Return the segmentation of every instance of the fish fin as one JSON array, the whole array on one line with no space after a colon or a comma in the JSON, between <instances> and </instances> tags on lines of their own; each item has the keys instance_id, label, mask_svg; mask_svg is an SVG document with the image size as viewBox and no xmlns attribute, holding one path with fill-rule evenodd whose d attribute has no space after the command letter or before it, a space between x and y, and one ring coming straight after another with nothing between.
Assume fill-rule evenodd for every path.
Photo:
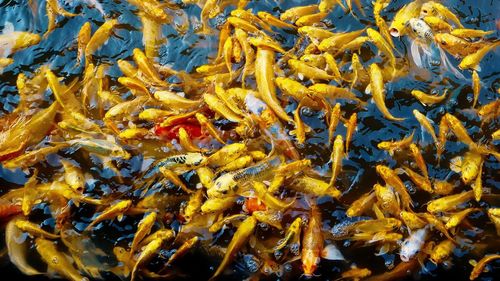
<instances>
[{"instance_id":1,"label":"fish fin","mask_svg":"<svg viewBox=\"0 0 500 281\"><path fill-rule=\"evenodd\" d=\"M3 28L2 34L5 34L10 33L15 31L13 23L12 23L8 21L6 21L4 25L4 30Z\"/></svg>"},{"instance_id":2,"label":"fish fin","mask_svg":"<svg viewBox=\"0 0 500 281\"><path fill-rule=\"evenodd\" d=\"M461 171L461 169L463 158L461 156L457 156L457 157L451 159L450 162L450 168L453 172L458 173L462 172Z\"/></svg>"},{"instance_id":3,"label":"fish fin","mask_svg":"<svg viewBox=\"0 0 500 281\"><path fill-rule=\"evenodd\" d=\"M365 89L365 94L371 94L371 84L368 84L366 88Z\"/></svg>"},{"instance_id":4,"label":"fish fin","mask_svg":"<svg viewBox=\"0 0 500 281\"><path fill-rule=\"evenodd\" d=\"M328 260L345 260L344 256L342 254L338 248L333 244L329 244L331 245L328 245L323 249L321 253L321 257Z\"/></svg>"},{"instance_id":5,"label":"fish fin","mask_svg":"<svg viewBox=\"0 0 500 281\"><path fill-rule=\"evenodd\" d=\"M443 49L437 45L436 45L439 51L441 60L443 64L442 64L445 69L446 70L452 72L457 78L462 80L466 80L462 73L461 73L452 65Z\"/></svg>"},{"instance_id":6,"label":"fish fin","mask_svg":"<svg viewBox=\"0 0 500 281\"><path fill-rule=\"evenodd\" d=\"M410 51L411 57L413 61L418 68L422 68L423 67L420 50L419 44L414 40L412 40L410 48Z\"/></svg>"},{"instance_id":7,"label":"fish fin","mask_svg":"<svg viewBox=\"0 0 500 281\"><path fill-rule=\"evenodd\" d=\"M386 244L384 244L380 247L378 252L374 254L376 255L374 256L381 256L387 254L390 250L390 246L387 242Z\"/></svg>"}]
</instances>

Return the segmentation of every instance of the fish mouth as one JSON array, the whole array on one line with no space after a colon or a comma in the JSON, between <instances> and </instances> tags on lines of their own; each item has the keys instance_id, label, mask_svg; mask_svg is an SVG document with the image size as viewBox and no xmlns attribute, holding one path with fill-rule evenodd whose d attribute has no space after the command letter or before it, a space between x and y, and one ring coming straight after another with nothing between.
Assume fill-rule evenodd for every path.
<instances>
[{"instance_id":1,"label":"fish mouth","mask_svg":"<svg viewBox=\"0 0 500 281\"><path fill-rule=\"evenodd\" d=\"M391 28L389 31L391 36L395 37L399 37L400 35L400 33L398 29L396 28Z\"/></svg>"}]
</instances>

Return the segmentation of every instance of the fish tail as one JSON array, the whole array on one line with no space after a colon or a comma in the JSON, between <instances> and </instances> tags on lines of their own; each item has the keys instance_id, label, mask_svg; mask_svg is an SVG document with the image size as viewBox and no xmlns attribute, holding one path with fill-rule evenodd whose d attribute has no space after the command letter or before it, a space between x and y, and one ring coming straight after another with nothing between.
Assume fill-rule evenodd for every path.
<instances>
[{"instance_id":1,"label":"fish tail","mask_svg":"<svg viewBox=\"0 0 500 281\"><path fill-rule=\"evenodd\" d=\"M461 72L452 65L443 49L436 44L436 48L438 49L442 63L443 70L448 71L454 74L457 79L464 80L466 79Z\"/></svg>"}]
</instances>

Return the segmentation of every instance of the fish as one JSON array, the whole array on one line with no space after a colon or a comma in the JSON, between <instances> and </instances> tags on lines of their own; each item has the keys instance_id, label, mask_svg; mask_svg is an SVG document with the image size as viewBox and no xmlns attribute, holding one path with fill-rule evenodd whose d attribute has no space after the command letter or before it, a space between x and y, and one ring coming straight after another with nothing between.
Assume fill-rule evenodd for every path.
<instances>
[{"instance_id":1,"label":"fish","mask_svg":"<svg viewBox=\"0 0 500 281\"><path fill-rule=\"evenodd\" d=\"M410 135L400 140L396 141L384 141L377 144L377 148L388 151L390 155L393 155L395 150L402 150L410 146L413 142L414 135L415 131L413 131Z\"/></svg>"},{"instance_id":2,"label":"fish","mask_svg":"<svg viewBox=\"0 0 500 281\"><path fill-rule=\"evenodd\" d=\"M82 56L85 56L85 51L86 47L90 40L91 36L91 26L90 22L85 22L80 29L77 39L77 59L76 65L79 66L81 62Z\"/></svg>"},{"instance_id":3,"label":"fish","mask_svg":"<svg viewBox=\"0 0 500 281\"><path fill-rule=\"evenodd\" d=\"M265 30L269 32L272 32L270 25L266 22L262 20L257 16L246 10L242 9L231 10L231 16L237 17L247 21L256 23Z\"/></svg>"},{"instance_id":4,"label":"fish","mask_svg":"<svg viewBox=\"0 0 500 281\"><path fill-rule=\"evenodd\" d=\"M349 205L349 207L346 211L346 215L349 217L355 217L360 216L372 207L372 206L375 202L376 196L374 192L369 192L362 195L357 199Z\"/></svg>"},{"instance_id":5,"label":"fish","mask_svg":"<svg viewBox=\"0 0 500 281\"><path fill-rule=\"evenodd\" d=\"M292 120L287 114L284 109L280 106L279 102L276 96L276 87L274 83L274 72L272 66L275 60L274 55L274 51L268 49L262 48L258 48L255 63L256 75L257 87L259 91L260 95L262 99L274 112L279 118L287 122L292 122Z\"/></svg>"},{"instance_id":6,"label":"fish","mask_svg":"<svg viewBox=\"0 0 500 281\"><path fill-rule=\"evenodd\" d=\"M343 138L341 135L337 135L334 142L333 147L333 149L330 158L331 158L332 168L332 175L329 183L330 187L334 187L336 180L336 179L340 172L342 168L342 161L344 157L345 154L344 149L344 143Z\"/></svg>"},{"instance_id":7,"label":"fish","mask_svg":"<svg viewBox=\"0 0 500 281\"><path fill-rule=\"evenodd\" d=\"M317 83L312 85L308 88L310 90L318 96L327 98L338 99L347 99L357 101L362 108L367 103L360 99L352 92L348 88L339 87L328 84Z\"/></svg>"},{"instance_id":8,"label":"fish","mask_svg":"<svg viewBox=\"0 0 500 281\"><path fill-rule=\"evenodd\" d=\"M400 214L399 214L405 225L407 227L412 231L416 229L417 230L422 229L427 226L427 221L423 219L417 214L413 212L409 211L401 211Z\"/></svg>"},{"instance_id":9,"label":"fish","mask_svg":"<svg viewBox=\"0 0 500 281\"><path fill-rule=\"evenodd\" d=\"M392 48L391 46L384 38L379 32L369 27L366 31L368 36L373 44L375 44L380 51L388 58L391 66L394 67L396 63L396 59L393 52L392 53Z\"/></svg>"},{"instance_id":10,"label":"fish","mask_svg":"<svg viewBox=\"0 0 500 281\"><path fill-rule=\"evenodd\" d=\"M496 42L485 46L481 48L474 53L468 55L464 57L458 66L461 70L470 69L476 70L477 71L481 71L479 64L487 53L493 50L499 46L500 46L500 42Z\"/></svg>"},{"instance_id":11,"label":"fish","mask_svg":"<svg viewBox=\"0 0 500 281\"><path fill-rule=\"evenodd\" d=\"M330 244L324 248L324 240L321 227L322 226L321 213L314 203L311 208L308 225L306 227L303 234L301 256L303 274L308 277L312 276L318 267L321 258L332 260L344 260L342 253L338 250L334 244Z\"/></svg>"},{"instance_id":12,"label":"fish","mask_svg":"<svg viewBox=\"0 0 500 281\"><path fill-rule=\"evenodd\" d=\"M5 58L14 53L21 50L29 47L33 45L37 45L41 40L41 36L35 33L28 32L22 31L14 31L14 25L10 22L7 21L4 26L4 29L0 35L0 57Z\"/></svg>"},{"instance_id":13,"label":"fish","mask_svg":"<svg viewBox=\"0 0 500 281\"><path fill-rule=\"evenodd\" d=\"M400 254L400 259L404 262L408 262L417 255L418 252L421 251L427 238L428 232L428 227L424 227L413 232L408 238L404 240L401 246L399 256Z\"/></svg>"},{"instance_id":14,"label":"fish","mask_svg":"<svg viewBox=\"0 0 500 281\"><path fill-rule=\"evenodd\" d=\"M244 184L253 181L269 178L277 167L279 167L282 161L279 157L276 156L259 162L252 166L236 171L224 174L216 179L215 180L212 187L207 192L208 198L219 198L231 195L238 192Z\"/></svg>"},{"instance_id":15,"label":"fish","mask_svg":"<svg viewBox=\"0 0 500 281\"><path fill-rule=\"evenodd\" d=\"M304 26L308 26L316 24L328 16L328 13L322 12L317 12L319 13L314 13L306 15L304 15L300 17L295 21L295 25L299 27Z\"/></svg>"},{"instance_id":16,"label":"fish","mask_svg":"<svg viewBox=\"0 0 500 281\"><path fill-rule=\"evenodd\" d=\"M477 208L468 208L461 211L454 213L449 216L448 220L445 225L446 228L449 229L453 228L459 225L463 219L467 217L470 213L475 212L481 211L481 209Z\"/></svg>"},{"instance_id":17,"label":"fish","mask_svg":"<svg viewBox=\"0 0 500 281\"><path fill-rule=\"evenodd\" d=\"M378 184L373 185L374 193L377 199L377 203L380 205L381 209L389 213L394 215L398 215L401 212L398 199L396 194L392 187L388 186L385 186Z\"/></svg>"},{"instance_id":18,"label":"fish","mask_svg":"<svg viewBox=\"0 0 500 281\"><path fill-rule=\"evenodd\" d=\"M447 96L446 91L441 95L430 95L418 90L412 90L410 94L420 101L423 105L428 106L428 105L437 104L443 101Z\"/></svg>"},{"instance_id":19,"label":"fish","mask_svg":"<svg viewBox=\"0 0 500 281\"><path fill-rule=\"evenodd\" d=\"M492 261L500 258L500 255L496 254L490 254L492 255L487 255L485 256L475 264L473 270L472 270L470 275L469 280L474 280L479 277L479 275L483 272L486 265Z\"/></svg>"},{"instance_id":20,"label":"fish","mask_svg":"<svg viewBox=\"0 0 500 281\"><path fill-rule=\"evenodd\" d=\"M380 111L386 119L393 121L402 121L406 118L399 118L395 117L390 113L385 104L385 89L383 81L383 76L379 66L373 62L369 68L370 84L369 88L372 95L374 101Z\"/></svg>"},{"instance_id":21,"label":"fish","mask_svg":"<svg viewBox=\"0 0 500 281\"><path fill-rule=\"evenodd\" d=\"M418 148L416 144L412 143L409 148L412 155L418 168L419 168L422 173L424 177L428 179L429 177L427 166L419 148Z\"/></svg>"},{"instance_id":22,"label":"fish","mask_svg":"<svg viewBox=\"0 0 500 281\"><path fill-rule=\"evenodd\" d=\"M116 158L130 159L131 156L129 152L128 152L115 142L102 139L96 139L86 137L75 139L64 142L76 149L81 148L91 152L105 156L118 157ZM57 145L59 143L53 142L52 143Z\"/></svg>"},{"instance_id":23,"label":"fish","mask_svg":"<svg viewBox=\"0 0 500 281\"><path fill-rule=\"evenodd\" d=\"M406 210L410 210L412 205L413 205L412 200L404 184L399 177L395 171L384 165L378 164L376 168L377 173L383 178L387 185L389 185L393 187L400 197L402 202L403 208Z\"/></svg>"},{"instance_id":24,"label":"fish","mask_svg":"<svg viewBox=\"0 0 500 281\"><path fill-rule=\"evenodd\" d=\"M406 29L408 20L412 18L416 18L419 16L422 3L421 1L413 1L403 6L400 10L399 8L398 12L395 15L389 27L389 31L392 37L399 37L405 35L407 31Z\"/></svg>"},{"instance_id":25,"label":"fish","mask_svg":"<svg viewBox=\"0 0 500 281\"><path fill-rule=\"evenodd\" d=\"M440 3L438 3L434 1L429 1L421 5L420 14L422 16L434 16L438 15L453 22L457 27L462 28L463 28L463 26L457 16L450 11L447 7Z\"/></svg>"},{"instance_id":26,"label":"fish","mask_svg":"<svg viewBox=\"0 0 500 281\"><path fill-rule=\"evenodd\" d=\"M132 241L130 248L130 258L134 254L137 249L139 244L146 236L150 234L152 228L156 222L157 217L157 213L155 212L151 212L143 217L139 222L137 226L137 230Z\"/></svg>"},{"instance_id":27,"label":"fish","mask_svg":"<svg viewBox=\"0 0 500 281\"><path fill-rule=\"evenodd\" d=\"M319 11L324 12L329 12L337 5L339 5L345 12L346 8L342 2L343 1L337 0L321 0L318 6Z\"/></svg>"},{"instance_id":28,"label":"fish","mask_svg":"<svg viewBox=\"0 0 500 281\"><path fill-rule=\"evenodd\" d=\"M469 55L474 54L482 48L487 48L490 46L494 46L494 44L479 41L477 42L470 42L466 40L459 37L454 36L448 33L438 33L434 34L434 38L435 42L437 42L439 46L447 52L456 57L465 57Z\"/></svg>"},{"instance_id":29,"label":"fish","mask_svg":"<svg viewBox=\"0 0 500 281\"><path fill-rule=\"evenodd\" d=\"M211 109L227 119L234 122L242 122L243 118L239 115L231 110L223 101L216 96L211 94L204 94L203 96L203 100L208 106Z\"/></svg>"},{"instance_id":30,"label":"fish","mask_svg":"<svg viewBox=\"0 0 500 281\"><path fill-rule=\"evenodd\" d=\"M321 51L325 52L326 51L332 51L341 48L342 46L360 36L365 32L365 29L360 29L362 30L358 30L344 33L337 33L331 34L322 40L320 42L317 46L317 48Z\"/></svg>"},{"instance_id":31,"label":"fish","mask_svg":"<svg viewBox=\"0 0 500 281\"><path fill-rule=\"evenodd\" d=\"M486 31L475 29L460 28L456 28L452 30L451 29L450 34L454 36L466 39L471 38L482 38L492 34L496 32L492 30L490 31Z\"/></svg>"},{"instance_id":32,"label":"fish","mask_svg":"<svg viewBox=\"0 0 500 281\"><path fill-rule=\"evenodd\" d=\"M69 161L68 160L60 159L62 166L63 164L64 172L64 179L67 184L76 191L82 192L84 188L85 184L85 177L83 173L80 169L80 168L75 165Z\"/></svg>"},{"instance_id":33,"label":"fish","mask_svg":"<svg viewBox=\"0 0 500 281\"><path fill-rule=\"evenodd\" d=\"M331 112L328 130L328 137L329 145L331 145L331 144L334 139L334 134L336 130L336 128L339 122L341 115L341 110L340 103L336 103Z\"/></svg>"},{"instance_id":34,"label":"fish","mask_svg":"<svg viewBox=\"0 0 500 281\"><path fill-rule=\"evenodd\" d=\"M444 240L434 247L430 256L430 259L433 263L438 264L442 262L449 257L454 249L455 249L455 245L453 241L449 240Z\"/></svg>"},{"instance_id":35,"label":"fish","mask_svg":"<svg viewBox=\"0 0 500 281\"><path fill-rule=\"evenodd\" d=\"M162 246L164 242L167 239L161 238L156 238L144 246L141 252L137 258L135 263L131 271L130 278L131 281L135 280L139 267L143 265L152 259L156 253Z\"/></svg>"},{"instance_id":36,"label":"fish","mask_svg":"<svg viewBox=\"0 0 500 281\"><path fill-rule=\"evenodd\" d=\"M476 105L479 98L481 88L481 84L479 76L477 72L477 71L474 70L472 74L472 80L473 98L474 96L473 101L472 107L473 109Z\"/></svg>"},{"instance_id":37,"label":"fish","mask_svg":"<svg viewBox=\"0 0 500 281\"><path fill-rule=\"evenodd\" d=\"M295 200L291 200L290 202L285 202L275 197L268 191L266 185L260 182L254 181L252 183L252 187L255 192L257 197L267 206L274 209L283 211L284 210L285 210L291 206L295 203Z\"/></svg>"},{"instance_id":38,"label":"fish","mask_svg":"<svg viewBox=\"0 0 500 281\"><path fill-rule=\"evenodd\" d=\"M150 59L147 56L142 50L138 48L134 48L133 51L133 58L137 65L139 69L147 78L150 81L154 84L160 86L164 87L168 87L169 85L168 83L161 79L160 75L158 71L154 66Z\"/></svg>"},{"instance_id":39,"label":"fish","mask_svg":"<svg viewBox=\"0 0 500 281\"><path fill-rule=\"evenodd\" d=\"M293 221L289 226L285 233L284 238L280 239L276 245L272 248L272 252L279 251L285 247L286 247L289 243L291 248L293 243L300 245L300 236L303 222L301 217L296 217Z\"/></svg>"},{"instance_id":40,"label":"fish","mask_svg":"<svg viewBox=\"0 0 500 281\"><path fill-rule=\"evenodd\" d=\"M460 205L466 202L474 197L473 191L464 192L443 197L430 201L427 206L427 211L434 213L448 211L456 209Z\"/></svg>"},{"instance_id":41,"label":"fish","mask_svg":"<svg viewBox=\"0 0 500 281\"><path fill-rule=\"evenodd\" d=\"M336 199L340 198L342 194L340 190L331 185L327 182L314 178L307 176L301 176L294 179L290 184L285 187L307 194L318 196L329 196Z\"/></svg>"},{"instance_id":42,"label":"fish","mask_svg":"<svg viewBox=\"0 0 500 281\"><path fill-rule=\"evenodd\" d=\"M60 238L60 235L49 232L43 229L38 225L27 220L24 220L20 219L15 221L15 225L22 231L26 232L35 237L40 237L44 239L56 240Z\"/></svg>"},{"instance_id":43,"label":"fish","mask_svg":"<svg viewBox=\"0 0 500 281\"><path fill-rule=\"evenodd\" d=\"M318 5L312 4L314 5L299 6L293 7L286 10L282 13L280 15L280 20L285 21L295 22L297 20L301 17L305 15L313 14L319 11L324 12L319 9Z\"/></svg>"},{"instance_id":44,"label":"fish","mask_svg":"<svg viewBox=\"0 0 500 281\"><path fill-rule=\"evenodd\" d=\"M50 69L46 69L45 76L48 82L48 84L57 101L63 109L69 113L70 112L83 113L83 109L81 104L76 97L72 91L68 89L64 86L59 83L58 78Z\"/></svg>"},{"instance_id":45,"label":"fish","mask_svg":"<svg viewBox=\"0 0 500 281\"><path fill-rule=\"evenodd\" d=\"M41 141L51 129L55 118L59 108L59 103L55 102L48 107L40 110L29 118L21 117L17 118L15 122L10 126L8 130L2 131L0 134L0 160L4 161L15 157L27 147Z\"/></svg>"},{"instance_id":46,"label":"fish","mask_svg":"<svg viewBox=\"0 0 500 281\"><path fill-rule=\"evenodd\" d=\"M132 206L132 201L130 200L122 200L108 207L102 211L100 215L96 216L91 222L85 229L85 231L89 231L91 229L97 224L105 220L113 219L116 217L119 219L123 217L123 213L127 210Z\"/></svg>"},{"instance_id":47,"label":"fish","mask_svg":"<svg viewBox=\"0 0 500 281\"><path fill-rule=\"evenodd\" d=\"M90 63L93 54L104 44L105 44L113 33L113 31L119 23L117 19L110 19L102 24L94 33L91 37L86 46L85 51L85 58L86 64Z\"/></svg>"},{"instance_id":48,"label":"fish","mask_svg":"<svg viewBox=\"0 0 500 281\"><path fill-rule=\"evenodd\" d=\"M246 244L252 233L253 233L257 223L257 221L254 216L250 216L242 222L234 234L226 250L226 252L222 261L215 272L209 280L214 280L218 278L223 272L226 267L230 264L232 260L239 251L242 246Z\"/></svg>"},{"instance_id":49,"label":"fish","mask_svg":"<svg viewBox=\"0 0 500 281\"><path fill-rule=\"evenodd\" d=\"M4 168L10 169L23 168L27 168L36 164L46 159L47 156L58 152L69 146L69 144L63 143L57 145L44 147L36 150L28 151L19 156L9 160L3 162L2 164Z\"/></svg>"},{"instance_id":50,"label":"fish","mask_svg":"<svg viewBox=\"0 0 500 281\"><path fill-rule=\"evenodd\" d=\"M285 29L290 29L294 30L298 28L296 26L285 22L276 17L269 13L263 11L259 11L257 14L260 19L272 26L273 26Z\"/></svg>"},{"instance_id":51,"label":"fish","mask_svg":"<svg viewBox=\"0 0 500 281\"><path fill-rule=\"evenodd\" d=\"M73 281L77 281L90 280L86 277L82 276L78 270L74 267L72 263L67 257L67 256L60 252L52 241L41 238L35 238L35 248L42 258L47 264L49 268L55 271L63 277Z\"/></svg>"},{"instance_id":52,"label":"fish","mask_svg":"<svg viewBox=\"0 0 500 281\"><path fill-rule=\"evenodd\" d=\"M435 32L451 32L453 29L453 27L444 20L437 16L424 16L423 19Z\"/></svg>"},{"instance_id":53,"label":"fish","mask_svg":"<svg viewBox=\"0 0 500 281\"><path fill-rule=\"evenodd\" d=\"M416 109L415 110L414 108L413 113L415 117L422 127L426 129L429 134L430 134L436 145L437 147L439 142L435 133L433 125L432 126L433 122L423 114Z\"/></svg>"}]
</instances>

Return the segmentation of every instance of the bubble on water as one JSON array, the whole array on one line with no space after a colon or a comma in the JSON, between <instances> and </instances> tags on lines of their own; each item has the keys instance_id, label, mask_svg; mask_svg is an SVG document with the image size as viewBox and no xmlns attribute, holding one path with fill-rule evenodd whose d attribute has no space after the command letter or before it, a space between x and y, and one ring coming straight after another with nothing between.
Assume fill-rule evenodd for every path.
<instances>
[{"instance_id":1,"label":"bubble on water","mask_svg":"<svg viewBox=\"0 0 500 281\"><path fill-rule=\"evenodd\" d=\"M274 250L274 255L277 260L278 260L282 257L283 257L284 254L283 251L279 250L275 251Z\"/></svg>"},{"instance_id":2,"label":"bubble on water","mask_svg":"<svg viewBox=\"0 0 500 281\"><path fill-rule=\"evenodd\" d=\"M300 254L300 244L298 243L294 243L290 244L289 248L291 253L297 256Z\"/></svg>"},{"instance_id":3,"label":"bubble on water","mask_svg":"<svg viewBox=\"0 0 500 281\"><path fill-rule=\"evenodd\" d=\"M250 272L254 273L258 271L261 265L261 263L259 259L253 255L249 254L243 256L243 259L245 266L249 272Z\"/></svg>"},{"instance_id":4,"label":"bubble on water","mask_svg":"<svg viewBox=\"0 0 500 281\"><path fill-rule=\"evenodd\" d=\"M267 223L263 223L263 222L259 224L259 227L264 231L268 231L270 227L269 226Z\"/></svg>"}]
</instances>

